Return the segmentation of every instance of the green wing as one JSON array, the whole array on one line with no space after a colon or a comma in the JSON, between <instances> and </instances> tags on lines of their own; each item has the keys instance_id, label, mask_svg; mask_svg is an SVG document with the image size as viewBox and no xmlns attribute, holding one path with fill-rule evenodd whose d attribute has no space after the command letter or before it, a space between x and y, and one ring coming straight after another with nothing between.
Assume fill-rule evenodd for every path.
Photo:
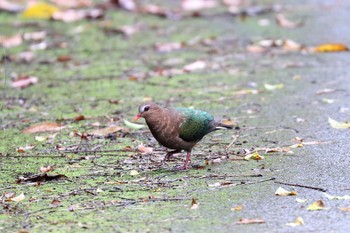
<instances>
[{"instance_id":1,"label":"green wing","mask_svg":"<svg viewBox=\"0 0 350 233\"><path fill-rule=\"evenodd\" d=\"M190 109L186 108L176 108L177 111L182 115L184 120L183 122L180 126L180 137L184 140L190 142L194 141L198 141L204 137L207 134L212 131L214 127L213 126L214 118L208 113L203 111Z\"/></svg>"}]
</instances>

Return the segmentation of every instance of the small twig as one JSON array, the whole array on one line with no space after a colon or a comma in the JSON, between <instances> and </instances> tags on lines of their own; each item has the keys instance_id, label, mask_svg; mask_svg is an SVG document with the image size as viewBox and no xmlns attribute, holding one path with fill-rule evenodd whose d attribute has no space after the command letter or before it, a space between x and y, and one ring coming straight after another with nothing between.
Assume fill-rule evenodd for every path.
<instances>
[{"instance_id":1,"label":"small twig","mask_svg":"<svg viewBox=\"0 0 350 233\"><path fill-rule=\"evenodd\" d=\"M275 183L280 184L286 185L289 186L293 186L298 187L311 189L323 192L326 192L327 190L328 189L316 187L304 185L296 184L287 183L285 182L275 181Z\"/></svg>"},{"instance_id":2,"label":"small twig","mask_svg":"<svg viewBox=\"0 0 350 233\"><path fill-rule=\"evenodd\" d=\"M274 180L277 179L273 177L268 179L262 180L258 180L258 181L243 183L237 185L247 185L261 183Z\"/></svg>"},{"instance_id":3,"label":"small twig","mask_svg":"<svg viewBox=\"0 0 350 233\"><path fill-rule=\"evenodd\" d=\"M230 144L226 147L226 150L228 150L238 139L240 135L238 133L237 135L233 135L233 139Z\"/></svg>"}]
</instances>

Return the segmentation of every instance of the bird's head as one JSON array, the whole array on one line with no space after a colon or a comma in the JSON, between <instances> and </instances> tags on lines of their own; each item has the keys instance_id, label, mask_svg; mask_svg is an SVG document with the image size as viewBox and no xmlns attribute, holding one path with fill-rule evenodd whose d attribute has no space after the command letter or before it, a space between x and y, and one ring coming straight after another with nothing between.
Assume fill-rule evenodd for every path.
<instances>
[{"instance_id":1,"label":"bird's head","mask_svg":"<svg viewBox=\"0 0 350 233\"><path fill-rule=\"evenodd\" d=\"M157 105L151 102L147 103L145 103L139 106L139 113L134 117L134 121L136 121L140 118L142 117L146 119L157 111L160 107Z\"/></svg>"}]
</instances>

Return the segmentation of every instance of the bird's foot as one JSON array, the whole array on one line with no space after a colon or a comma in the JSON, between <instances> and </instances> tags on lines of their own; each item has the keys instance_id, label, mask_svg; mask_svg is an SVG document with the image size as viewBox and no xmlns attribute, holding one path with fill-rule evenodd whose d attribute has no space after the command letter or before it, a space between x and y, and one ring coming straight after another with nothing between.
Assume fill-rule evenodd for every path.
<instances>
[{"instance_id":1,"label":"bird's foot","mask_svg":"<svg viewBox=\"0 0 350 233\"><path fill-rule=\"evenodd\" d=\"M188 166L183 165L181 166L175 166L174 169L178 171L184 171L188 170Z\"/></svg>"}]
</instances>

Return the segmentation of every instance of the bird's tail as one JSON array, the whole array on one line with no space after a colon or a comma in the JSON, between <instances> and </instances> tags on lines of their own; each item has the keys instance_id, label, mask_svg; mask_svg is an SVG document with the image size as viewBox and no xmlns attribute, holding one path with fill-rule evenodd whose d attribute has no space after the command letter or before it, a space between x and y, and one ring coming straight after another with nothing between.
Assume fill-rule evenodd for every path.
<instances>
[{"instance_id":1,"label":"bird's tail","mask_svg":"<svg viewBox=\"0 0 350 233\"><path fill-rule=\"evenodd\" d=\"M219 122L218 122L215 128L215 130L226 129L233 129L233 127L235 126L226 124Z\"/></svg>"}]
</instances>

